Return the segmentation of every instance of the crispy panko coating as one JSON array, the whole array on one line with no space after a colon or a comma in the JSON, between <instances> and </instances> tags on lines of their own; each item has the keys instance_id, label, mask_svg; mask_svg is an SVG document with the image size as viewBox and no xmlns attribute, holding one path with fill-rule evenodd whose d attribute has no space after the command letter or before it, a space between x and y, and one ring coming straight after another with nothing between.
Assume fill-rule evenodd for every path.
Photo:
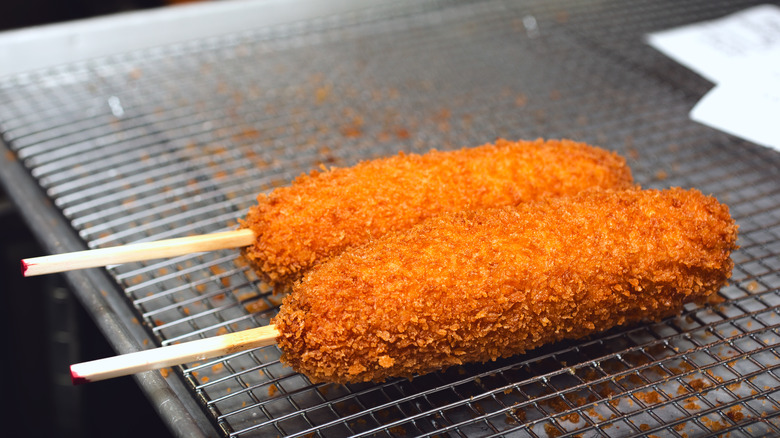
<instances>
[{"instance_id":1,"label":"crispy panko coating","mask_svg":"<svg viewBox=\"0 0 780 438\"><path fill-rule=\"evenodd\" d=\"M662 318L680 312L684 303L709 300L730 277L733 264L729 255L736 246L737 228L726 206L700 192L675 188L666 190L590 190L568 198L548 198L515 206L454 213L432 218L404 232L393 233L364 246L349 250L310 270L284 302L273 322L280 334L277 341L284 352L281 360L315 381L343 382L381 381L389 377L407 377L469 362L483 362L522 353L547 343L586 336L619 325Z\"/></svg>"},{"instance_id":2,"label":"crispy panko coating","mask_svg":"<svg viewBox=\"0 0 780 438\"><path fill-rule=\"evenodd\" d=\"M299 176L293 184L259 196L257 205L251 208L241 226L253 229L257 237L256 244L246 247L242 253L264 279L279 289L285 289L315 263L390 232L407 229L427 218L445 212L515 204L545 196L569 195L591 187L622 189L632 187L633 182L630 170L623 158L612 152L568 140L498 141L493 144L447 152L432 151L424 155L410 154L362 162L350 168L338 168Z\"/></svg>"}]
</instances>

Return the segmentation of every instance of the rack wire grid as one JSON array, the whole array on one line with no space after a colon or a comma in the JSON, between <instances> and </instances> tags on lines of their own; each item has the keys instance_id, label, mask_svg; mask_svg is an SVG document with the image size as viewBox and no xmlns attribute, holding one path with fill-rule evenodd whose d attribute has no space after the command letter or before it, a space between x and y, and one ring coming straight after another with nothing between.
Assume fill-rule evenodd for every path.
<instances>
[{"instance_id":1,"label":"rack wire grid","mask_svg":"<svg viewBox=\"0 0 780 438\"><path fill-rule=\"evenodd\" d=\"M473 146L500 138L573 138L617 151L628 158L636 179L643 187L696 187L728 204L741 229L732 280L720 293L725 302L707 306L688 305L678 318L620 328L582 340L554 344L517 357L378 384L314 384L281 364L277 347L267 347L160 371L167 380L181 380L217 430L225 436L635 436L780 435L780 291L780 154L691 122L687 112L711 85L644 44L644 33L722 16L752 5L745 1L431 1L424 0L363 9L352 13L119 54L0 78L0 127L8 158L21 164L88 248L94 248L233 229L258 195L320 166L347 166L362 160L391 154ZM106 268L116 289L135 314L123 323L145 327L155 345L168 345L268 324L281 302L232 249Z\"/></svg>"}]
</instances>

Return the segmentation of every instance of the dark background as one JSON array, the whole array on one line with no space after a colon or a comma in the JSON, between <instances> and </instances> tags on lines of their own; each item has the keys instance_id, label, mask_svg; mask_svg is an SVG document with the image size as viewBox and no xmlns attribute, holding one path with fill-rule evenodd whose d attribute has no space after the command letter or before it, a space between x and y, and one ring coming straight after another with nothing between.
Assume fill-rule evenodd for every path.
<instances>
[{"instance_id":1,"label":"dark background","mask_svg":"<svg viewBox=\"0 0 780 438\"><path fill-rule=\"evenodd\" d=\"M109 14L117 12L164 6L169 3L177 3L176 1L160 0L72 0L65 1L48 0L4 0L0 5L0 30L5 30L32 26Z\"/></svg>"},{"instance_id":2,"label":"dark background","mask_svg":"<svg viewBox=\"0 0 780 438\"><path fill-rule=\"evenodd\" d=\"M20 274L20 259L44 254L33 234L0 186L0 275L2 279L3 299L0 305L0 330L4 352L0 370L4 403L0 435L36 437L152 437L169 435L166 428L131 376L77 387L70 383L69 364L109 356L115 354L93 322L70 292L64 279L58 275L24 278ZM182 1L144 0L6 0L0 2L0 32L127 11L161 7Z\"/></svg>"}]
</instances>

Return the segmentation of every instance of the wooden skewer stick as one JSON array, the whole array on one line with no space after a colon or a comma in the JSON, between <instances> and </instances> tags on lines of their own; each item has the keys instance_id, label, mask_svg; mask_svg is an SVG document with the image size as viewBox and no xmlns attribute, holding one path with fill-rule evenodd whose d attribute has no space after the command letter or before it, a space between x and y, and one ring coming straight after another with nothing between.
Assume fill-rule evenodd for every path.
<instances>
[{"instance_id":1,"label":"wooden skewer stick","mask_svg":"<svg viewBox=\"0 0 780 438\"><path fill-rule=\"evenodd\" d=\"M65 271L162 258L172 257L187 254L248 246L255 242L256 237L254 232L248 228L233 231L139 243L113 247L59 254L25 259L21 261L23 275L27 277Z\"/></svg>"},{"instance_id":2,"label":"wooden skewer stick","mask_svg":"<svg viewBox=\"0 0 780 438\"><path fill-rule=\"evenodd\" d=\"M270 325L261 327L209 338L147 350L71 365L71 377L74 385L98 381L137 373L206 359L275 344L278 333L274 325Z\"/></svg>"}]
</instances>

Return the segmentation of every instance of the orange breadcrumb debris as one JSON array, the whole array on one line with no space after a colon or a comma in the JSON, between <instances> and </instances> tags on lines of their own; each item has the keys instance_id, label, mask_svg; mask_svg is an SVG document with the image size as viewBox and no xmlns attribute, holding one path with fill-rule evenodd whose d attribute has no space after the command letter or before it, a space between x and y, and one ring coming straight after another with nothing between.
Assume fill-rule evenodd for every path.
<instances>
[{"instance_id":1,"label":"orange breadcrumb debris","mask_svg":"<svg viewBox=\"0 0 780 438\"><path fill-rule=\"evenodd\" d=\"M735 405L726 412L726 416L730 419L736 423L738 423L744 419L745 417L744 413L742 413L742 407L738 405Z\"/></svg>"},{"instance_id":2,"label":"orange breadcrumb debris","mask_svg":"<svg viewBox=\"0 0 780 438\"><path fill-rule=\"evenodd\" d=\"M300 176L292 184L258 196L258 204L249 210L242 227L252 229L257 236L256 244L243 248L243 254L264 280L279 289L286 289L312 266L349 248L358 246L393 231L406 230L425 219L446 212L516 204L548 196L570 195L592 187L624 189L633 187L631 172L624 159L616 154L599 148L567 140L539 140L517 142L499 140L492 144L446 152L432 151L423 155L402 153L392 157L362 162L350 168L332 168Z\"/></svg>"},{"instance_id":3,"label":"orange breadcrumb debris","mask_svg":"<svg viewBox=\"0 0 780 438\"><path fill-rule=\"evenodd\" d=\"M404 233L394 233L343 253L311 269L285 300L278 315L272 320L280 334L276 341L283 351L282 360L315 381L349 382L381 381L389 377L411 376L469 362L485 362L522 353L547 343L578 338L619 325L662 318L680 312L684 303L705 300L727 282L733 265L729 255L736 246L737 228L726 206L697 190L672 189L666 190L590 190L568 198L546 198L516 206L443 214L424 222Z\"/></svg>"},{"instance_id":4,"label":"orange breadcrumb debris","mask_svg":"<svg viewBox=\"0 0 780 438\"><path fill-rule=\"evenodd\" d=\"M252 313L258 313L265 310L268 310L269 308L268 304L264 301L260 300L259 301L255 301L247 303L244 306L247 312Z\"/></svg>"},{"instance_id":5,"label":"orange breadcrumb debris","mask_svg":"<svg viewBox=\"0 0 780 438\"><path fill-rule=\"evenodd\" d=\"M558 437L562 435L562 432L556 427L549 423L545 423L544 428L545 432L548 437Z\"/></svg>"},{"instance_id":6,"label":"orange breadcrumb debris","mask_svg":"<svg viewBox=\"0 0 780 438\"><path fill-rule=\"evenodd\" d=\"M402 436L407 435L407 432L403 425L397 425L399 426L394 426L389 429L389 432L396 435L400 435Z\"/></svg>"}]
</instances>

